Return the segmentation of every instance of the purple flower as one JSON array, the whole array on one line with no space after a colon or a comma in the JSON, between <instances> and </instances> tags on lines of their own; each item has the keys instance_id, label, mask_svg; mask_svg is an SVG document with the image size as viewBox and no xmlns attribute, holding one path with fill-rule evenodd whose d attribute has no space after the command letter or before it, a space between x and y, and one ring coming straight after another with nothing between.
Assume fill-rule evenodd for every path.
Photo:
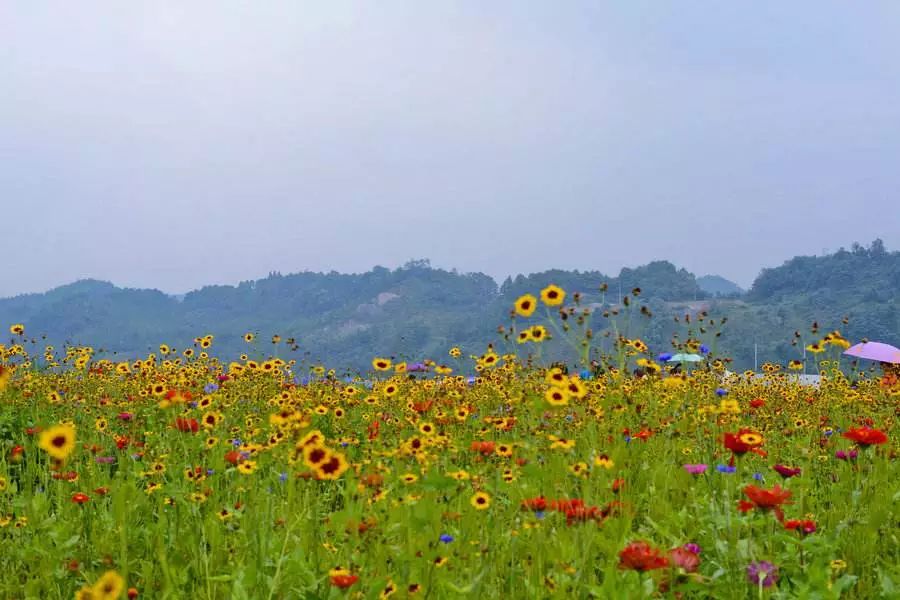
<instances>
[{"instance_id":1,"label":"purple flower","mask_svg":"<svg viewBox=\"0 0 900 600\"><path fill-rule=\"evenodd\" d=\"M697 475L702 474L707 470L708 465L704 464L684 464L683 467L687 472L693 475Z\"/></svg>"},{"instance_id":2,"label":"purple flower","mask_svg":"<svg viewBox=\"0 0 900 600\"><path fill-rule=\"evenodd\" d=\"M721 473L730 474L735 472L736 471L736 467L735 466L725 465L717 465L716 469Z\"/></svg>"},{"instance_id":3,"label":"purple flower","mask_svg":"<svg viewBox=\"0 0 900 600\"><path fill-rule=\"evenodd\" d=\"M710 352L710 348L706 345L702 343L699 349L701 354L707 354Z\"/></svg>"},{"instance_id":4,"label":"purple flower","mask_svg":"<svg viewBox=\"0 0 900 600\"><path fill-rule=\"evenodd\" d=\"M215 383L208 383L204 388L204 393L207 394L211 394L215 392L219 389L219 386Z\"/></svg>"},{"instance_id":5,"label":"purple flower","mask_svg":"<svg viewBox=\"0 0 900 600\"><path fill-rule=\"evenodd\" d=\"M446 534L441 534L439 538L439 540L443 543L448 544L455 540L454 539L452 535Z\"/></svg>"},{"instance_id":6,"label":"purple flower","mask_svg":"<svg viewBox=\"0 0 900 600\"><path fill-rule=\"evenodd\" d=\"M753 478L758 481L762 481L763 479L763 474L759 472L757 472L753 474Z\"/></svg>"},{"instance_id":7,"label":"purple flower","mask_svg":"<svg viewBox=\"0 0 900 600\"><path fill-rule=\"evenodd\" d=\"M716 395L722 397L728 394L727 390L723 388L717 388L715 391Z\"/></svg>"},{"instance_id":8,"label":"purple flower","mask_svg":"<svg viewBox=\"0 0 900 600\"><path fill-rule=\"evenodd\" d=\"M659 354L657 358L658 362L665 362L669 361L672 357L673 356L671 353L665 352L660 354Z\"/></svg>"},{"instance_id":9,"label":"purple flower","mask_svg":"<svg viewBox=\"0 0 900 600\"><path fill-rule=\"evenodd\" d=\"M111 464L116 462L116 458L113 456L95 456L95 462L99 464Z\"/></svg>"},{"instance_id":10,"label":"purple flower","mask_svg":"<svg viewBox=\"0 0 900 600\"><path fill-rule=\"evenodd\" d=\"M689 551L695 554L700 554L701 550L700 546L694 543L687 543L683 545L684 549Z\"/></svg>"},{"instance_id":11,"label":"purple flower","mask_svg":"<svg viewBox=\"0 0 900 600\"><path fill-rule=\"evenodd\" d=\"M757 561L747 565L747 576L751 584L756 585L761 585L764 587L771 587L778 579L778 567L768 561Z\"/></svg>"}]
</instances>

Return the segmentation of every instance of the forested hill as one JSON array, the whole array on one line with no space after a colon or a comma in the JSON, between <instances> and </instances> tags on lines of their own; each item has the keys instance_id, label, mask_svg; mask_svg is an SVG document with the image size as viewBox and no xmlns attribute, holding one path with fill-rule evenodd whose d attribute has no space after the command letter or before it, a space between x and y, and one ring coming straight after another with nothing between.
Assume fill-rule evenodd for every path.
<instances>
[{"instance_id":1,"label":"forested hill","mask_svg":"<svg viewBox=\"0 0 900 600\"><path fill-rule=\"evenodd\" d=\"M754 343L762 361L794 358L798 349L790 345L792 333L818 319L823 328L842 328L846 335L896 342L900 336L896 293L900 287L900 252L888 252L878 240L866 249L858 245L823 257L797 257L778 267L763 270L747 294L715 294L701 288L694 275L663 260L621 271L616 277L597 272L555 270L508 279L501 284L481 273L464 274L433 268L424 260L410 262L395 270L379 267L362 274L317 273L277 274L232 286L209 286L176 298L154 290L122 289L104 281L84 280L49 291L0 300L0 323L24 323L30 338L41 344L81 343L129 357L144 354L162 342L184 349L197 335L216 334L215 350L230 358L248 350L242 336L248 331L260 334L255 353L278 351L280 355L362 369L375 353L406 358L443 360L450 346L460 345L466 354L482 352L486 343L497 340L497 326L508 322L509 309L518 295L537 292L550 283L584 294L584 304L614 306L636 286L642 289L641 299L655 316L629 325L657 351L667 351L671 334L678 333L673 316L707 308L713 316L730 318L719 341L721 353L735 357L735 367L752 366ZM597 316L593 325L599 332L609 325ZM268 342L275 333L284 340L275 347ZM849 325L839 322L849 314Z\"/></svg>"}]
</instances>

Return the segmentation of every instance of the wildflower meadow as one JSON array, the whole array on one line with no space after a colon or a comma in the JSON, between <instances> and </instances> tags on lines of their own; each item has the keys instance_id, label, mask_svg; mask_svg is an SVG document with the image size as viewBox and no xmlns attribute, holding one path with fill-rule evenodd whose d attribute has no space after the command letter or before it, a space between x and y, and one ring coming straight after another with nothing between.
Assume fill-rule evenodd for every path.
<instances>
[{"instance_id":1,"label":"wildflower meadow","mask_svg":"<svg viewBox=\"0 0 900 600\"><path fill-rule=\"evenodd\" d=\"M373 349L371 371L346 378L325 365L306 364L282 356L280 340L249 331L243 357L217 357L212 333L178 349L164 344L145 357L115 360L84 346L44 347L26 323L12 325L0 353L0 598L174 598L231 599L318 598L900 598L900 483L895 425L900 405L897 379L869 371L840 355L850 342L815 325L799 344L810 351L789 365L764 365L762 372L730 373L728 359L716 355L716 331L725 326L706 314L693 315L668 348L650 348L617 321L620 312L651 320L635 289L629 301L605 314L607 326L594 332L577 297L558 286L519 297L496 345L485 348L447 347L445 355L404 361L390 355L403 349ZM543 359L549 347L564 348L568 361ZM793 375L803 369L820 375L814 386ZM596 353L601 337L611 351Z\"/></svg>"}]
</instances>

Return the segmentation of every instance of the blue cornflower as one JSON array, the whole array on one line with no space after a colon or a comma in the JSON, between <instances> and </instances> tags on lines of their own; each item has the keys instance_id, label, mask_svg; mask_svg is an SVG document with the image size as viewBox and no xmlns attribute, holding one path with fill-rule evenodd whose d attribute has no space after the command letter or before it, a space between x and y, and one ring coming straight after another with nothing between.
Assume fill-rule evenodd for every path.
<instances>
[{"instance_id":1,"label":"blue cornflower","mask_svg":"<svg viewBox=\"0 0 900 600\"><path fill-rule=\"evenodd\" d=\"M217 391L218 391L219 387L216 383L210 383L206 384L204 388L204 393L207 394L211 394Z\"/></svg>"},{"instance_id":2,"label":"blue cornflower","mask_svg":"<svg viewBox=\"0 0 900 600\"><path fill-rule=\"evenodd\" d=\"M242 441L239 439L233 439L231 442L234 447L239 447L242 445Z\"/></svg>"},{"instance_id":3,"label":"blue cornflower","mask_svg":"<svg viewBox=\"0 0 900 600\"><path fill-rule=\"evenodd\" d=\"M660 362L665 362L669 361L672 357L673 356L671 353L665 352L664 353L660 353L656 359Z\"/></svg>"},{"instance_id":4,"label":"blue cornflower","mask_svg":"<svg viewBox=\"0 0 900 600\"><path fill-rule=\"evenodd\" d=\"M439 538L440 541L446 544L448 544L454 541L454 537L448 534L441 534Z\"/></svg>"},{"instance_id":5,"label":"blue cornflower","mask_svg":"<svg viewBox=\"0 0 900 600\"><path fill-rule=\"evenodd\" d=\"M728 394L727 390L723 388L717 388L715 391L716 395L720 396L720 397L724 396Z\"/></svg>"},{"instance_id":6,"label":"blue cornflower","mask_svg":"<svg viewBox=\"0 0 900 600\"><path fill-rule=\"evenodd\" d=\"M545 512L543 511L535 511L534 515L537 519L541 519L545 518Z\"/></svg>"},{"instance_id":7,"label":"blue cornflower","mask_svg":"<svg viewBox=\"0 0 900 600\"><path fill-rule=\"evenodd\" d=\"M753 474L753 478L758 481L763 481L763 474L759 472L757 472Z\"/></svg>"},{"instance_id":8,"label":"blue cornflower","mask_svg":"<svg viewBox=\"0 0 900 600\"><path fill-rule=\"evenodd\" d=\"M737 470L735 466L723 465L717 465L716 470L722 473L728 474L733 473Z\"/></svg>"},{"instance_id":9,"label":"blue cornflower","mask_svg":"<svg viewBox=\"0 0 900 600\"><path fill-rule=\"evenodd\" d=\"M287 481L288 477L288 475L286 472L282 472L279 476L279 479L282 483Z\"/></svg>"},{"instance_id":10,"label":"blue cornflower","mask_svg":"<svg viewBox=\"0 0 900 600\"><path fill-rule=\"evenodd\" d=\"M210 468L206 472L208 476L211 476L215 474L215 470Z\"/></svg>"},{"instance_id":11,"label":"blue cornflower","mask_svg":"<svg viewBox=\"0 0 900 600\"><path fill-rule=\"evenodd\" d=\"M631 437L630 435L626 435L625 437L624 435L624 440L626 443L630 442L632 438Z\"/></svg>"},{"instance_id":12,"label":"blue cornflower","mask_svg":"<svg viewBox=\"0 0 900 600\"><path fill-rule=\"evenodd\" d=\"M702 343L699 349L701 354L707 354L710 352L710 348L706 345Z\"/></svg>"}]
</instances>

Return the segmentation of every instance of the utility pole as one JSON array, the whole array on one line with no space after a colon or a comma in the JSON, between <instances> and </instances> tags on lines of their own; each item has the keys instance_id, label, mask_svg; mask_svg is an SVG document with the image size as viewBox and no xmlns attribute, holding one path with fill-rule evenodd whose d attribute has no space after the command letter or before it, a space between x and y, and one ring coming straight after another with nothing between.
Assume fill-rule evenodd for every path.
<instances>
[{"instance_id":1,"label":"utility pole","mask_svg":"<svg viewBox=\"0 0 900 600\"><path fill-rule=\"evenodd\" d=\"M755 341L754 346L754 371L755 373L758 369L758 345Z\"/></svg>"}]
</instances>

